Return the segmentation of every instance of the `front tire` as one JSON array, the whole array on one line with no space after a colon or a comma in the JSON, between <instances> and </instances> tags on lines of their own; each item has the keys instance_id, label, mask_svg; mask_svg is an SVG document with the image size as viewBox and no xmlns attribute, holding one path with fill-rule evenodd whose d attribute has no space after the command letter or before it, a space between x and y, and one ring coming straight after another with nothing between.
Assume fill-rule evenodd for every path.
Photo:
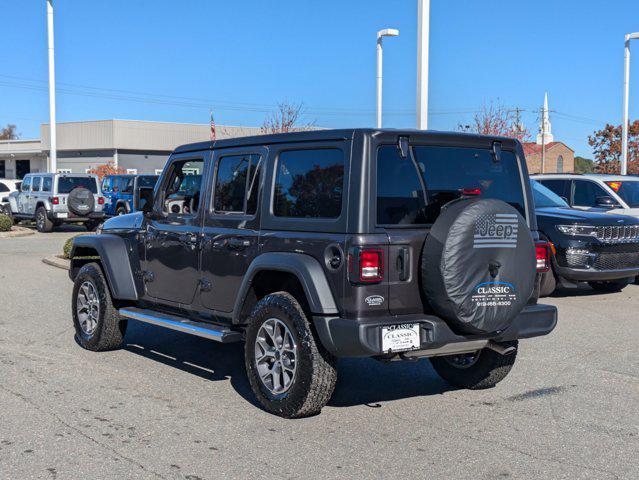
<instances>
[{"instance_id":1,"label":"front tire","mask_svg":"<svg viewBox=\"0 0 639 480\"><path fill-rule=\"evenodd\" d=\"M88 263L81 268L75 280L72 298L73 321L78 343L87 350L96 351L112 350L120 347L123 343L127 322L120 317L117 310L113 305L112 299L109 288L101 269L97 263Z\"/></svg>"},{"instance_id":2,"label":"front tire","mask_svg":"<svg viewBox=\"0 0 639 480\"><path fill-rule=\"evenodd\" d=\"M337 378L336 359L326 351L316 336L309 321L302 308L295 298L287 292L278 292L266 296L257 303L251 314L246 332L245 353L245 362L247 374L253 392L258 400L266 410L284 418L298 418L318 414L329 400L333 392Z\"/></svg>"},{"instance_id":3,"label":"front tire","mask_svg":"<svg viewBox=\"0 0 639 480\"><path fill-rule=\"evenodd\" d=\"M41 206L36 211L36 227L39 232L43 233L47 233L53 231L53 222L48 218L46 209Z\"/></svg>"},{"instance_id":4,"label":"front tire","mask_svg":"<svg viewBox=\"0 0 639 480\"><path fill-rule=\"evenodd\" d=\"M628 285L631 279L625 278L627 279L623 279L611 281L598 281L588 282L589 286L596 291L608 293L612 293L619 292Z\"/></svg>"},{"instance_id":5,"label":"front tire","mask_svg":"<svg viewBox=\"0 0 639 480\"><path fill-rule=\"evenodd\" d=\"M492 388L506 377L512 368L516 359L517 350L507 355L503 355L487 348L485 348L471 354L454 355L430 358L431 363L440 377L453 386L474 390ZM505 347L518 347L518 341L502 342L501 345Z\"/></svg>"}]
</instances>

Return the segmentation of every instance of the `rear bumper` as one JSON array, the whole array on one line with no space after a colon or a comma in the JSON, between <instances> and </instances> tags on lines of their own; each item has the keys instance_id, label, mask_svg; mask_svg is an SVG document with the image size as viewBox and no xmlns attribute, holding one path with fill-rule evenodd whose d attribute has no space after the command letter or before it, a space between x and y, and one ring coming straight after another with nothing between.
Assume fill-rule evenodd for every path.
<instances>
[{"instance_id":1,"label":"rear bumper","mask_svg":"<svg viewBox=\"0 0 639 480\"><path fill-rule=\"evenodd\" d=\"M537 304L528 306L517 316L509 328L499 334L489 335L459 335L453 332L443 319L432 315L411 315L393 316L370 319L346 319L339 317L314 317L314 323L322 343L327 350L337 357L368 357L382 355L381 342L381 327L395 324L420 323L420 350L438 352L448 345L475 342L479 340L492 340L497 342L534 337L548 334L555 328L557 321L557 310L555 306Z\"/></svg>"},{"instance_id":2,"label":"rear bumper","mask_svg":"<svg viewBox=\"0 0 639 480\"><path fill-rule=\"evenodd\" d=\"M76 216L69 212L50 211L48 214L49 219L56 222L61 223L65 223L84 222L92 220L102 220L106 218L104 212L93 212L88 215L84 216Z\"/></svg>"}]
</instances>

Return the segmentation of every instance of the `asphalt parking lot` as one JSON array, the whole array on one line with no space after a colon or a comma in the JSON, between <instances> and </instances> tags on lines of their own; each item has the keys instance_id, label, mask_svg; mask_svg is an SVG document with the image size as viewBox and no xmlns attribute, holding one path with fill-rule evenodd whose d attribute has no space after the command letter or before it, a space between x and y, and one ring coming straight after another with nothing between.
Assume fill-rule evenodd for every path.
<instances>
[{"instance_id":1,"label":"asphalt parking lot","mask_svg":"<svg viewBox=\"0 0 639 480\"><path fill-rule=\"evenodd\" d=\"M506 380L489 391L454 390L437 377L427 361L384 365L372 360L342 360L339 366L339 381L333 399L318 417L290 421L268 414L255 405L243 369L241 346L220 344L131 322L123 350L97 354L82 350L74 341L70 310L71 285L66 272L41 263L42 256L59 253L68 231L0 240L0 479L159 478L163 479L272 478L353 478L506 479L510 478L639 479L639 286L631 285L619 294L596 294L587 288L545 300L559 307L560 323L551 336L521 342L517 364Z\"/></svg>"}]
</instances>

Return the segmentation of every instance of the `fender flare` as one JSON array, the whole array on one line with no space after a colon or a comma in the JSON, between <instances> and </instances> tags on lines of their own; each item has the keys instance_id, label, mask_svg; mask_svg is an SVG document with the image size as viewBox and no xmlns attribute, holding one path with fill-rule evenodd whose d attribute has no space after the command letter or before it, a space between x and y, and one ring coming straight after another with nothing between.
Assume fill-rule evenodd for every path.
<instances>
[{"instance_id":1,"label":"fender flare","mask_svg":"<svg viewBox=\"0 0 639 480\"><path fill-rule=\"evenodd\" d=\"M124 300L138 300L139 298L132 269L127 245L124 239L118 236L109 234L101 234L97 235L84 235L74 238L71 253L71 266L70 275L73 280L76 273L74 270L74 258L77 252L81 252L83 248L93 249L99 254L100 261L112 294L113 298Z\"/></svg>"},{"instance_id":2,"label":"fender flare","mask_svg":"<svg viewBox=\"0 0 639 480\"><path fill-rule=\"evenodd\" d=\"M322 315L335 315L339 312L325 274L319 262L311 256L299 253L279 252L270 252L257 256L247 270L239 290L233 310L233 323L239 323L242 310L246 297L256 274L265 270L286 272L295 275L300 282L305 294L312 313Z\"/></svg>"}]
</instances>

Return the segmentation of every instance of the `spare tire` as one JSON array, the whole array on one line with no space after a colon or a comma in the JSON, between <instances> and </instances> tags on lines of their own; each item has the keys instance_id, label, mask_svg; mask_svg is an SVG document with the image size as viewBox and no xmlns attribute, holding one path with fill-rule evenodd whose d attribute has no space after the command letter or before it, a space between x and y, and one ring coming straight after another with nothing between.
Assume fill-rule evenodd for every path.
<instances>
[{"instance_id":1,"label":"spare tire","mask_svg":"<svg viewBox=\"0 0 639 480\"><path fill-rule=\"evenodd\" d=\"M514 208L502 201L493 199L460 199L447 204L434 224L424 243L421 269L422 283L426 297L434 311L446 321L457 333L486 334L504 331L525 306L533 291L536 273L536 264L534 243L525 220Z\"/></svg>"},{"instance_id":2,"label":"spare tire","mask_svg":"<svg viewBox=\"0 0 639 480\"><path fill-rule=\"evenodd\" d=\"M67 206L70 211L78 216L85 217L94 211L95 205L95 198L93 194L89 189L82 187L76 187L68 194L67 201Z\"/></svg>"}]
</instances>

